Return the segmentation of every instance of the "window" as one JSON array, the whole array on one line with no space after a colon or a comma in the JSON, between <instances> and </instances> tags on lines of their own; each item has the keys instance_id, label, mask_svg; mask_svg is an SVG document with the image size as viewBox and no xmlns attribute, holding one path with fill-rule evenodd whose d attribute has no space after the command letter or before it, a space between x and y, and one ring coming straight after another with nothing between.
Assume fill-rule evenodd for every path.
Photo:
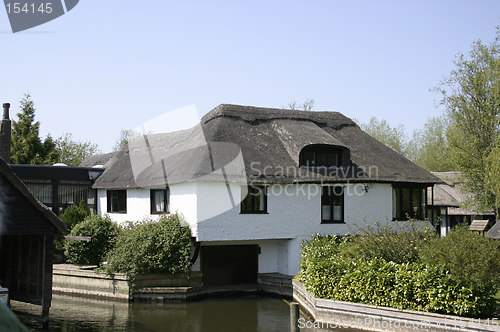
<instances>
[{"instance_id":1,"label":"window","mask_svg":"<svg viewBox=\"0 0 500 332\"><path fill-rule=\"evenodd\" d=\"M408 218L415 218L421 220L425 219L426 207L426 187L420 186L393 186L393 220L408 220Z\"/></svg>"},{"instance_id":2,"label":"window","mask_svg":"<svg viewBox=\"0 0 500 332\"><path fill-rule=\"evenodd\" d=\"M127 208L126 201L127 203L126 194L126 190L108 190L107 193L107 212L116 213L125 213L127 212Z\"/></svg>"},{"instance_id":3,"label":"window","mask_svg":"<svg viewBox=\"0 0 500 332\"><path fill-rule=\"evenodd\" d=\"M52 207L54 202L53 201L53 191L54 191L51 180L45 180L39 179L41 180L31 179L24 179L23 181L36 198L46 205Z\"/></svg>"},{"instance_id":4,"label":"window","mask_svg":"<svg viewBox=\"0 0 500 332\"><path fill-rule=\"evenodd\" d=\"M317 166L330 167L334 166L339 167L342 163L341 152L338 148L330 146L324 145L314 145L303 148L300 154L300 166L319 167Z\"/></svg>"},{"instance_id":5,"label":"window","mask_svg":"<svg viewBox=\"0 0 500 332\"><path fill-rule=\"evenodd\" d=\"M267 192L266 187L262 186L251 186L253 185L247 187L248 191L245 197L241 203L241 214L248 213L267 213ZM242 197L244 194L244 188L242 188Z\"/></svg>"},{"instance_id":6,"label":"window","mask_svg":"<svg viewBox=\"0 0 500 332\"><path fill-rule=\"evenodd\" d=\"M341 186L322 186L321 207L321 223L344 223L344 188Z\"/></svg>"},{"instance_id":7,"label":"window","mask_svg":"<svg viewBox=\"0 0 500 332\"><path fill-rule=\"evenodd\" d=\"M151 190L150 194L151 202L151 214L157 214L168 213L169 211L169 190L167 189L164 189L160 190Z\"/></svg>"}]
</instances>

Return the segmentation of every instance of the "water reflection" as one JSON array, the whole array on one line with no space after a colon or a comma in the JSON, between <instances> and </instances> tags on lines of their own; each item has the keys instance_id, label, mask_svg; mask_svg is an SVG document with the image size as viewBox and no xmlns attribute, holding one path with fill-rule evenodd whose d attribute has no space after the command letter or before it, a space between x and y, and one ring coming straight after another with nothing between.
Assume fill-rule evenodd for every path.
<instances>
[{"instance_id":1,"label":"water reflection","mask_svg":"<svg viewBox=\"0 0 500 332\"><path fill-rule=\"evenodd\" d=\"M50 331L61 331L65 332L80 331L176 331L210 332L215 331L281 331L289 329L289 310L287 304L280 299L257 296L249 296L233 298L209 298L198 301L183 303L127 303L68 296L54 295L51 310ZM37 330L38 323L29 319L21 317L24 323L31 328Z\"/></svg>"},{"instance_id":2,"label":"water reflection","mask_svg":"<svg viewBox=\"0 0 500 332\"><path fill-rule=\"evenodd\" d=\"M129 303L60 295L54 295L50 316L50 331L72 332L77 331L99 332L116 331L125 331L129 332L142 331L208 332L239 331L245 332L266 331L289 331L289 308L286 302L280 299L255 295L250 296L226 298L207 298L202 300L183 303L159 303L139 302ZM22 321L33 330L41 331L39 323L21 316ZM321 329L303 329L300 331L326 331ZM342 329L342 331L356 331L354 330Z\"/></svg>"}]
</instances>

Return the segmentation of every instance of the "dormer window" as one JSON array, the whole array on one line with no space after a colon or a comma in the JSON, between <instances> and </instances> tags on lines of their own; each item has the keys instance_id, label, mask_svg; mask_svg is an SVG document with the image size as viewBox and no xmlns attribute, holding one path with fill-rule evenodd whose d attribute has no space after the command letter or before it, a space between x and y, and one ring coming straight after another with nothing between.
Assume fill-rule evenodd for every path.
<instances>
[{"instance_id":1,"label":"dormer window","mask_svg":"<svg viewBox=\"0 0 500 332\"><path fill-rule=\"evenodd\" d=\"M334 146L324 145L313 145L304 147L300 154L300 166L313 167L338 167L342 166L342 153L341 149Z\"/></svg>"}]
</instances>

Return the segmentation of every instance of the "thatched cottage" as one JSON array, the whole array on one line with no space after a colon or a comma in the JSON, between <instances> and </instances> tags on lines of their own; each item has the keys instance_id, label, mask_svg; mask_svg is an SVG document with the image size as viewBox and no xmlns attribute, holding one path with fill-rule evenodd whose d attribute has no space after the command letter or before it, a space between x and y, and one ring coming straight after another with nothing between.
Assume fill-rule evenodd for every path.
<instances>
[{"instance_id":1,"label":"thatched cottage","mask_svg":"<svg viewBox=\"0 0 500 332\"><path fill-rule=\"evenodd\" d=\"M316 233L343 235L367 224L392 223L396 220L406 220L408 216L422 220L427 216L427 188L440 181L437 177L413 163L397 152L363 132L352 120L337 112L312 112L231 105L220 105L204 116L198 125L190 129L171 133L141 135L130 141L127 147L118 152L89 158L81 165L88 167L101 165L106 169L93 185L98 191L98 211L119 222L154 217L159 214L178 212L183 214L201 248L193 270L203 271L205 284L255 282L259 274L272 273L294 275L298 272L301 241Z\"/></svg>"}]
</instances>

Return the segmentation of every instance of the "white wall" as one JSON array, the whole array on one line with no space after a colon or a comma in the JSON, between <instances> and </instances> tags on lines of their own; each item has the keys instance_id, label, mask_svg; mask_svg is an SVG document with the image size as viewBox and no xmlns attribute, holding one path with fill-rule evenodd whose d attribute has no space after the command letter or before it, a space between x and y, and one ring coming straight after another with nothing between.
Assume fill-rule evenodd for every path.
<instances>
[{"instance_id":1,"label":"white wall","mask_svg":"<svg viewBox=\"0 0 500 332\"><path fill-rule=\"evenodd\" d=\"M161 216L157 214L151 214L150 189L127 189L127 213L108 213L107 210L107 190L98 190L98 213L102 215L107 213L113 221L120 223L128 221L140 221L146 218L158 219ZM190 226L194 237L196 235L196 223L197 219L196 212L196 203L197 199L196 192L196 185L192 183L175 184L170 187L170 213L180 212L184 217Z\"/></svg>"},{"instance_id":2,"label":"white wall","mask_svg":"<svg viewBox=\"0 0 500 332\"><path fill-rule=\"evenodd\" d=\"M193 234L202 244L213 244L229 242L242 244L246 242L257 243L261 246L262 253L259 257L259 273L276 272L293 275L298 272L300 260L300 246L302 241L317 233L324 235L331 234L343 235L354 232L359 228L369 224L373 225L377 220L383 224L392 220L392 186L388 184L371 184L367 193L363 190L364 184L347 184L344 193L344 224L321 224L321 186L317 184L291 185L271 185L268 189L268 214L240 214L241 186L233 183L228 187L223 183L198 183L175 184L170 187L170 212L180 212L189 224ZM151 217L150 212L149 189L127 189L127 214L110 213L111 218L118 222L141 220L145 217ZM106 213L106 191L99 190L98 195L100 213Z\"/></svg>"},{"instance_id":3,"label":"white wall","mask_svg":"<svg viewBox=\"0 0 500 332\"><path fill-rule=\"evenodd\" d=\"M198 183L198 241L239 241L274 239L282 239L288 241L283 241L271 252L261 254L260 260L266 261L266 266L276 266L275 272L294 275L298 272L300 260L300 246L303 239L307 239L313 234L336 234L343 235L354 232L368 224L374 225L377 220L383 224L389 222L392 218L392 188L390 184L372 184L367 193L363 189L365 184L350 184L346 186L344 198L345 224L321 224L321 186L316 184L300 185L273 185L268 188L268 214L240 214L241 191L238 185L231 185L231 192L236 203L233 207L217 215L213 212L222 210L218 202L229 195L225 184L215 183ZM227 204L223 203L226 208Z\"/></svg>"},{"instance_id":4,"label":"white wall","mask_svg":"<svg viewBox=\"0 0 500 332\"><path fill-rule=\"evenodd\" d=\"M198 218L197 213L197 188L195 183L183 183L181 184L174 184L169 187L170 191L170 212L175 213L177 212L183 215L184 219L187 221L190 226L193 237L197 235L197 222Z\"/></svg>"},{"instance_id":5,"label":"white wall","mask_svg":"<svg viewBox=\"0 0 500 332\"><path fill-rule=\"evenodd\" d=\"M211 212L216 209L221 196L228 195L225 184L213 183L198 183L198 241L218 241L264 239L291 239L299 237L308 237L312 234L338 234L343 235L367 224L373 224L377 220L384 223L392 219L392 190L390 184L373 184L367 193L361 190L356 190L356 184L349 184L345 191L345 224L321 224L321 186L316 184L300 185L273 185L268 188L268 214L240 214L240 190L232 190L236 204L231 209L209 218L205 217L215 215Z\"/></svg>"}]
</instances>

